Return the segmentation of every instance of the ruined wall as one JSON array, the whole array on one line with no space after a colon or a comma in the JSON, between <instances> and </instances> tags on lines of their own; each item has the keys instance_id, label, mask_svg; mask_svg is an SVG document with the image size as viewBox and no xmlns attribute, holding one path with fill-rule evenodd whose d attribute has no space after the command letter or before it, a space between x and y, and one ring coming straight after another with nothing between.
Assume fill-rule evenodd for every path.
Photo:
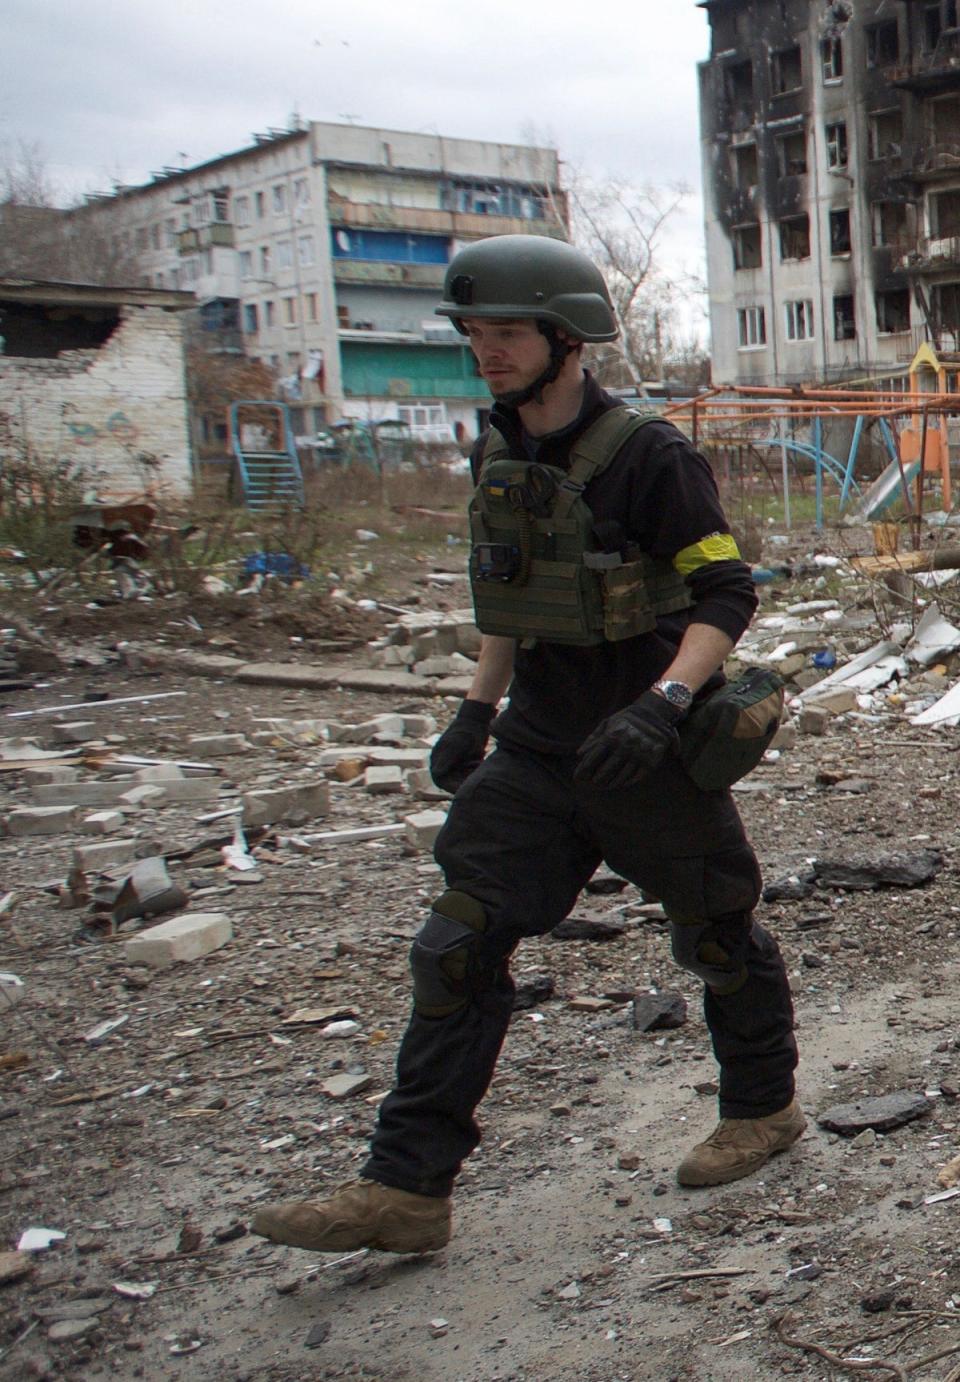
<instances>
[{"instance_id":1,"label":"ruined wall","mask_svg":"<svg viewBox=\"0 0 960 1382\"><path fill-rule=\"evenodd\" d=\"M0 354L0 417L6 416L14 447L44 462L68 462L90 477L90 484L107 497L138 494L146 489L169 496L185 496L191 492L192 474L185 390L181 315L159 307L123 307L119 326L100 348L65 351L54 358L24 358Z\"/></svg>"}]
</instances>

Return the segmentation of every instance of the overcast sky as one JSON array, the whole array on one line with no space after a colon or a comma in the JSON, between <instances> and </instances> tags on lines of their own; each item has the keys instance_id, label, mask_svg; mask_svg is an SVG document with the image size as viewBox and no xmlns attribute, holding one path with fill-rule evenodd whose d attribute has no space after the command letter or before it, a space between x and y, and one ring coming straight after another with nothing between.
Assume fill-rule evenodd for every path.
<instances>
[{"instance_id":1,"label":"overcast sky","mask_svg":"<svg viewBox=\"0 0 960 1382\"><path fill-rule=\"evenodd\" d=\"M595 7L569 0L416 0L348 0L337 7L328 0L87 0L3 0L0 52L0 142L6 161L21 141L38 144L53 182L66 195L145 181L155 168L195 163L248 145L252 132L286 125L295 110L303 117L506 142L540 141L557 147L564 162L587 172L661 184L684 180L694 189L688 212L671 237L678 259L694 269L701 241L696 63L708 54L708 25L695 0L609 0Z\"/></svg>"}]
</instances>

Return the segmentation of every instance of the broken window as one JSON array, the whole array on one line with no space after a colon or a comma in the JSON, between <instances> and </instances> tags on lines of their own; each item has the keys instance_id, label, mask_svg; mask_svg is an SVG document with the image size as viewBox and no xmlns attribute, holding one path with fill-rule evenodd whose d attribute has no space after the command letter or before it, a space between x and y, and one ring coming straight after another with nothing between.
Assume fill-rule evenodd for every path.
<instances>
[{"instance_id":1,"label":"broken window","mask_svg":"<svg viewBox=\"0 0 960 1382\"><path fill-rule=\"evenodd\" d=\"M272 209L274 215L279 215L285 213L287 205L286 184L278 184L273 186L272 191Z\"/></svg>"},{"instance_id":2,"label":"broken window","mask_svg":"<svg viewBox=\"0 0 960 1382\"><path fill-rule=\"evenodd\" d=\"M263 303L264 311L264 319L266 327L273 327L275 323L275 314L274 301L268 300Z\"/></svg>"},{"instance_id":3,"label":"broken window","mask_svg":"<svg viewBox=\"0 0 960 1382\"><path fill-rule=\"evenodd\" d=\"M849 209L830 210L829 218L831 255L838 255L851 252L851 237L850 214Z\"/></svg>"},{"instance_id":4,"label":"broken window","mask_svg":"<svg viewBox=\"0 0 960 1382\"><path fill-rule=\"evenodd\" d=\"M761 306L751 306L737 310L739 349L754 349L766 345L765 317L765 309Z\"/></svg>"},{"instance_id":5,"label":"broken window","mask_svg":"<svg viewBox=\"0 0 960 1382\"><path fill-rule=\"evenodd\" d=\"M298 257L300 265L304 267L309 267L313 265L315 258L315 249L314 238L312 234L298 236Z\"/></svg>"},{"instance_id":6,"label":"broken window","mask_svg":"<svg viewBox=\"0 0 960 1382\"><path fill-rule=\"evenodd\" d=\"M759 224L733 228L731 237L734 265L735 270L759 268L762 264L762 253Z\"/></svg>"},{"instance_id":7,"label":"broken window","mask_svg":"<svg viewBox=\"0 0 960 1382\"><path fill-rule=\"evenodd\" d=\"M315 292L311 292L304 295L305 313L305 319L309 322L316 322L318 319L317 313L318 303L318 294Z\"/></svg>"},{"instance_id":8,"label":"broken window","mask_svg":"<svg viewBox=\"0 0 960 1382\"><path fill-rule=\"evenodd\" d=\"M877 329L880 334L892 334L907 331L910 327L910 308L909 289L903 288L876 292L875 299Z\"/></svg>"},{"instance_id":9,"label":"broken window","mask_svg":"<svg viewBox=\"0 0 960 1382\"><path fill-rule=\"evenodd\" d=\"M865 28L867 43L867 67L872 68L882 68L895 65L899 59L899 41L898 24L894 18Z\"/></svg>"},{"instance_id":10,"label":"broken window","mask_svg":"<svg viewBox=\"0 0 960 1382\"><path fill-rule=\"evenodd\" d=\"M781 260L801 260L809 258L811 253L809 215L805 213L801 216L785 218L779 222Z\"/></svg>"},{"instance_id":11,"label":"broken window","mask_svg":"<svg viewBox=\"0 0 960 1382\"><path fill-rule=\"evenodd\" d=\"M801 341L814 338L814 312L812 300L796 300L784 302L786 340L791 341Z\"/></svg>"},{"instance_id":12,"label":"broken window","mask_svg":"<svg viewBox=\"0 0 960 1382\"><path fill-rule=\"evenodd\" d=\"M960 191L950 191L931 197L930 208L931 234L933 238L946 238L960 236Z\"/></svg>"},{"instance_id":13,"label":"broken window","mask_svg":"<svg viewBox=\"0 0 960 1382\"><path fill-rule=\"evenodd\" d=\"M773 94L778 95L799 89L802 84L801 48L798 44L771 54L771 73Z\"/></svg>"},{"instance_id":14,"label":"broken window","mask_svg":"<svg viewBox=\"0 0 960 1382\"><path fill-rule=\"evenodd\" d=\"M806 173L807 167L805 131L801 128L789 134L779 136L775 143L779 177L785 177Z\"/></svg>"},{"instance_id":15,"label":"broken window","mask_svg":"<svg viewBox=\"0 0 960 1382\"><path fill-rule=\"evenodd\" d=\"M871 205L872 232L873 244L877 246L895 245L902 242L908 234L907 219L907 205L901 202L877 201Z\"/></svg>"},{"instance_id":16,"label":"broken window","mask_svg":"<svg viewBox=\"0 0 960 1382\"><path fill-rule=\"evenodd\" d=\"M265 200L263 191L259 191L255 193L255 210L257 219L263 219L265 212Z\"/></svg>"},{"instance_id":17,"label":"broken window","mask_svg":"<svg viewBox=\"0 0 960 1382\"><path fill-rule=\"evenodd\" d=\"M160 233L161 229L159 223L154 223L150 229L150 234L151 248L155 251L159 251L161 247L161 240Z\"/></svg>"},{"instance_id":18,"label":"broken window","mask_svg":"<svg viewBox=\"0 0 960 1382\"><path fill-rule=\"evenodd\" d=\"M939 0L933 4L929 4L925 7L923 15L923 33L924 47L929 51L935 49L943 28L940 5Z\"/></svg>"},{"instance_id":19,"label":"broken window","mask_svg":"<svg viewBox=\"0 0 960 1382\"><path fill-rule=\"evenodd\" d=\"M252 335L256 334L258 330L258 309L256 304L245 304L243 308L243 327L244 333Z\"/></svg>"},{"instance_id":20,"label":"broken window","mask_svg":"<svg viewBox=\"0 0 960 1382\"><path fill-rule=\"evenodd\" d=\"M296 309L297 303L295 297L290 296L283 299L284 317L284 324L288 326L296 325L297 319L297 313Z\"/></svg>"},{"instance_id":21,"label":"broken window","mask_svg":"<svg viewBox=\"0 0 960 1382\"><path fill-rule=\"evenodd\" d=\"M166 218L164 225L164 234L166 246L170 249L176 245L177 230L175 218Z\"/></svg>"},{"instance_id":22,"label":"broken window","mask_svg":"<svg viewBox=\"0 0 960 1382\"><path fill-rule=\"evenodd\" d=\"M307 178L299 178L294 183L294 201L297 206L307 206L310 202L310 187Z\"/></svg>"},{"instance_id":23,"label":"broken window","mask_svg":"<svg viewBox=\"0 0 960 1382\"><path fill-rule=\"evenodd\" d=\"M845 169L848 161L847 128L845 120L825 125L825 130L828 166L832 170Z\"/></svg>"},{"instance_id":24,"label":"broken window","mask_svg":"<svg viewBox=\"0 0 960 1382\"><path fill-rule=\"evenodd\" d=\"M241 279L248 279L253 277L253 256L252 251L242 251L239 255L239 267Z\"/></svg>"},{"instance_id":25,"label":"broken window","mask_svg":"<svg viewBox=\"0 0 960 1382\"><path fill-rule=\"evenodd\" d=\"M51 303L26 303L14 301L0 301L0 316L3 341L2 352L4 356L26 358L55 358L64 351L97 349L107 342L120 323L120 316L116 308L91 306L80 308Z\"/></svg>"},{"instance_id":26,"label":"broken window","mask_svg":"<svg viewBox=\"0 0 960 1382\"><path fill-rule=\"evenodd\" d=\"M288 240L277 241L276 248L276 266L277 270L289 270L293 265L293 249L292 242Z\"/></svg>"},{"instance_id":27,"label":"broken window","mask_svg":"<svg viewBox=\"0 0 960 1382\"><path fill-rule=\"evenodd\" d=\"M762 246L760 225L755 223L734 228L733 233L733 243L734 265L736 269L753 269L762 267Z\"/></svg>"},{"instance_id":28,"label":"broken window","mask_svg":"<svg viewBox=\"0 0 960 1382\"><path fill-rule=\"evenodd\" d=\"M259 253L259 264L261 277L269 277L271 268L271 252L269 246L261 246Z\"/></svg>"},{"instance_id":29,"label":"broken window","mask_svg":"<svg viewBox=\"0 0 960 1382\"><path fill-rule=\"evenodd\" d=\"M933 315L939 326L953 332L960 332L960 282L934 284L932 296Z\"/></svg>"},{"instance_id":30,"label":"broken window","mask_svg":"<svg viewBox=\"0 0 960 1382\"><path fill-rule=\"evenodd\" d=\"M217 223L228 223L230 218L229 201L229 189L221 189L211 193L212 203L212 220Z\"/></svg>"},{"instance_id":31,"label":"broken window","mask_svg":"<svg viewBox=\"0 0 960 1382\"><path fill-rule=\"evenodd\" d=\"M842 43L840 37L826 37L821 42L821 57L822 73L824 82L835 82L842 79L843 69Z\"/></svg>"},{"instance_id":32,"label":"broken window","mask_svg":"<svg viewBox=\"0 0 960 1382\"><path fill-rule=\"evenodd\" d=\"M873 112L868 118L869 144L869 157L874 160L899 157L902 150L903 126L901 110L897 109Z\"/></svg>"},{"instance_id":33,"label":"broken window","mask_svg":"<svg viewBox=\"0 0 960 1382\"><path fill-rule=\"evenodd\" d=\"M759 177L757 148L755 144L734 146L733 155L734 179L737 190L744 193L748 193L757 187Z\"/></svg>"},{"instance_id":34,"label":"broken window","mask_svg":"<svg viewBox=\"0 0 960 1382\"><path fill-rule=\"evenodd\" d=\"M835 341L852 340L856 338L854 299L852 295L834 295L833 302L834 336Z\"/></svg>"},{"instance_id":35,"label":"broken window","mask_svg":"<svg viewBox=\"0 0 960 1382\"><path fill-rule=\"evenodd\" d=\"M250 223L250 202L249 197L244 195L236 198L234 206L236 222L237 227L247 227Z\"/></svg>"},{"instance_id":36,"label":"broken window","mask_svg":"<svg viewBox=\"0 0 960 1382\"><path fill-rule=\"evenodd\" d=\"M933 138L934 144L950 146L955 149L960 142L960 98L953 95L930 102Z\"/></svg>"},{"instance_id":37,"label":"broken window","mask_svg":"<svg viewBox=\"0 0 960 1382\"><path fill-rule=\"evenodd\" d=\"M754 91L752 61L746 60L730 64L725 68L724 75L727 98L732 109L737 112L752 112L754 103Z\"/></svg>"}]
</instances>

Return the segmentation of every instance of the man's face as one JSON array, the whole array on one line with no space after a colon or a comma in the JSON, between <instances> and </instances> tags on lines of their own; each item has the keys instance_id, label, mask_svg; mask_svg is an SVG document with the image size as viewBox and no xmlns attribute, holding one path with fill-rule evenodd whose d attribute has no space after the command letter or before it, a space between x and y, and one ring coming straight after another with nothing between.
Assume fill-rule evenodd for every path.
<instances>
[{"instance_id":1,"label":"man's face","mask_svg":"<svg viewBox=\"0 0 960 1382\"><path fill-rule=\"evenodd\" d=\"M466 318L462 320L471 348L477 360L480 373L494 398L521 391L535 381L549 364L550 352L548 343L533 319Z\"/></svg>"}]
</instances>

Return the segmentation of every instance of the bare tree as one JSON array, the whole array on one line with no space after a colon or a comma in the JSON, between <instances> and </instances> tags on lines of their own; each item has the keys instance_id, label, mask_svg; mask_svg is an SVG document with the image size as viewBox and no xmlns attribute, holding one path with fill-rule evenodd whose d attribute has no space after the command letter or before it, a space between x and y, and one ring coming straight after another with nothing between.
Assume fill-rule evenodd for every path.
<instances>
[{"instance_id":1,"label":"bare tree","mask_svg":"<svg viewBox=\"0 0 960 1382\"><path fill-rule=\"evenodd\" d=\"M0 276L58 280L116 286L133 286L143 281L136 261L118 238L108 236L82 208L65 208L57 204L60 199L48 172L41 146L22 141L13 149L0 152Z\"/></svg>"}]
</instances>

